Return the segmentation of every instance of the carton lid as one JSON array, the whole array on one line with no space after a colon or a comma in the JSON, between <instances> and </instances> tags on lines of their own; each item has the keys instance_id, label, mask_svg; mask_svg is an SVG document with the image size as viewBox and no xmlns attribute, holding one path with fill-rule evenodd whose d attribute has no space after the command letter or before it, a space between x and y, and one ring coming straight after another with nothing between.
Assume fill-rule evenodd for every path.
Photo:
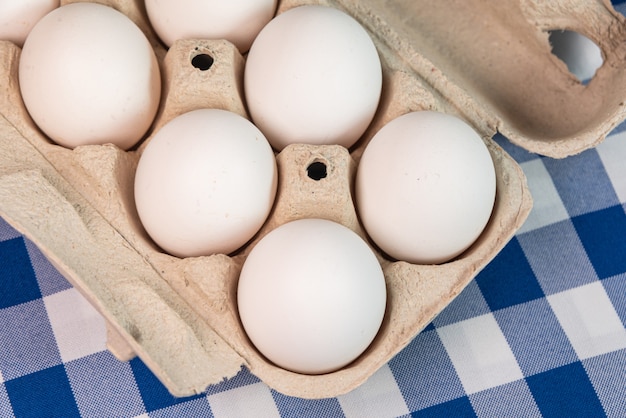
<instances>
[{"instance_id":1,"label":"carton lid","mask_svg":"<svg viewBox=\"0 0 626 418\"><path fill-rule=\"evenodd\" d=\"M439 96L446 100L476 126L504 134L509 140L529 151L556 158L572 155L596 145L626 117L626 26L624 16L616 12L608 0L571 1L559 0L547 2L532 0L509 2L470 0L462 2L438 1L366 0L336 0L337 4L355 13L360 21L379 37L377 41L397 52L399 58ZM598 45L602 52L603 64L588 83L581 82L551 50L549 35L550 30L571 30L586 36Z\"/></svg>"}]
</instances>

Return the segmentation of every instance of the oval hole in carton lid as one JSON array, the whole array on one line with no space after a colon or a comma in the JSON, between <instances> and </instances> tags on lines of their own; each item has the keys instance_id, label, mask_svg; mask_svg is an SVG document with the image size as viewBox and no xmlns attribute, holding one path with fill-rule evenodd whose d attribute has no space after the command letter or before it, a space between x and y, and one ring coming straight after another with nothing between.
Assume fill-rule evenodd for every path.
<instances>
[{"instance_id":1,"label":"oval hole in carton lid","mask_svg":"<svg viewBox=\"0 0 626 418\"><path fill-rule=\"evenodd\" d=\"M595 74L597 69L601 67L603 63L603 58L601 49L588 37L575 31L569 30L552 30L548 32L553 54L567 65L569 71L584 84L587 84Z\"/></svg>"}]
</instances>

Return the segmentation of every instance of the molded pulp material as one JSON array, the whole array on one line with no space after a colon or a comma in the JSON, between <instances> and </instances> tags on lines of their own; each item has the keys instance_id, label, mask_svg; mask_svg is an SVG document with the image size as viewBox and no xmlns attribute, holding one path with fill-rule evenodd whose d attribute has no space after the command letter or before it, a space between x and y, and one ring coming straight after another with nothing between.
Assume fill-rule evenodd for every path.
<instances>
[{"instance_id":1,"label":"molded pulp material","mask_svg":"<svg viewBox=\"0 0 626 418\"><path fill-rule=\"evenodd\" d=\"M108 323L109 349L122 360L138 355L175 396L191 395L234 375L244 366L280 393L306 398L336 397L357 387L403 348L493 259L519 228L530 211L531 200L521 168L490 138L498 130L529 150L562 157L595 145L623 118L626 90L607 87L626 84L624 21L606 1L555 1L548 4L524 0L503 3L487 0L426 2L422 1L338 0L313 2L343 9L359 20L373 37L382 59L384 75L383 97L376 118L362 139L350 150L337 146L292 145L278 154L279 192L271 216L256 237L237 254L181 259L165 254L151 242L139 222L133 200L134 169L151 132L138 149L125 152L111 145L61 148L45 138L30 119L20 97L17 77L20 49L8 41L0 42L0 215L36 243L60 271L98 308ZM365 238L352 199L353 179L360 155L370 137L389 120L410 111L427 109L449 113L463 118L483 136L493 158L497 176L497 197L491 220L478 241L454 261L439 265L415 265L389 259L377 252L388 286L388 305L382 328L370 348L351 365L327 375L303 375L280 369L262 357L245 336L237 315L236 286L241 265L256 242L275 227L296 218L317 217L339 221ZM242 74L246 59L227 41L191 40L178 41L166 52L148 24L142 2L135 0L106 0L109 4L131 17L147 34L160 60L164 83L161 107L151 133L180 113L203 107L223 108L247 116L242 90ZM554 28L578 29L603 47L605 64L586 88L551 54L545 31ZM328 176L317 180L307 176L307 167L314 162L325 164ZM203 71L190 64L193 57L202 53L215 59L210 69ZM279 12L303 2L284 0L279 6Z\"/></svg>"}]
</instances>

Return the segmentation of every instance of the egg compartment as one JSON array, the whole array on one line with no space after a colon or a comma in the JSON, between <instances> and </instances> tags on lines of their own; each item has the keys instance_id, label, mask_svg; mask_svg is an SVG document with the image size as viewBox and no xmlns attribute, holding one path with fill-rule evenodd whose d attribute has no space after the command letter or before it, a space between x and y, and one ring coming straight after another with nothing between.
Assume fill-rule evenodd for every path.
<instances>
[{"instance_id":1,"label":"egg compartment","mask_svg":"<svg viewBox=\"0 0 626 418\"><path fill-rule=\"evenodd\" d=\"M109 350L122 360L138 355L175 396L191 395L234 375L244 366L275 390L288 395L309 398L333 397L357 387L410 342L472 279L497 254L524 221L532 204L521 168L490 138L494 133L515 127L495 111L493 96L475 86L499 71L463 73L464 57L448 57L449 51L431 51L424 39L449 36L451 41L469 34L455 29L467 27L468 19L489 16L483 23L500 28L489 35L488 27L480 30L482 42L474 45L474 51L488 55L490 45L512 37L524 21L535 28L522 14L508 13L496 2L465 2L477 8L467 15L453 16L439 32L418 35L407 13L417 4L426 2L342 1L309 2L343 9L358 19L374 39L384 66L383 95L376 118L360 142L349 151L339 146L292 145L277 155L280 188L270 217L257 236L236 254L181 259L162 253L145 234L134 208L132 186L137 160L146 142L128 153L110 145L79 147L72 151L50 143L31 121L22 103L16 79L20 49L9 42L0 42L0 214L41 248L43 253L106 318ZM377 251L387 282L388 304L384 322L373 344L355 362L337 372L321 375L304 375L280 369L263 358L245 336L236 311L236 283L242 263L255 242L278 225L298 218L323 217L346 225L364 237L352 199L352 185L359 158L370 137L388 121L409 111L426 109L450 113L465 119L483 136L493 158L497 179L497 196L491 220L476 243L454 261L439 265L417 265L390 260ZM246 115L241 83L244 59L229 42L201 40L179 41L166 52L148 25L140 0L101 1L127 13L148 35L161 62L164 85L162 102L152 132L179 114L199 107L217 107ZM617 112L598 125L584 128L600 139L623 116ZM547 54L546 61L566 73L551 55L541 28L536 30L538 49ZM518 82L519 107L524 107L528 74ZM536 14L546 17L542 29L561 23L546 11ZM489 20L498 17L496 10L503 13L511 27ZM280 12L303 2L284 0L279 6ZM520 135L519 142L536 143L544 138ZM431 13L445 15L443 6L428 4ZM563 145L563 156L582 145ZM586 11L599 3L588 1L579 4ZM213 65L198 67L198 55ZM420 53L422 47L434 57L432 62ZM556 149L563 141L545 141ZM606 19L590 15L585 22ZM531 4L520 0L520 7Z\"/></svg>"}]
</instances>

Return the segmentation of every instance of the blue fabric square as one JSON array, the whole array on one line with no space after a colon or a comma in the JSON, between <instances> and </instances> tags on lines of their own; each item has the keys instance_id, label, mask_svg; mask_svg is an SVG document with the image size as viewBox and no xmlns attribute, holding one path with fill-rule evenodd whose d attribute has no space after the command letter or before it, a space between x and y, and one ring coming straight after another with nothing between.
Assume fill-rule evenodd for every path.
<instances>
[{"instance_id":1,"label":"blue fabric square","mask_svg":"<svg viewBox=\"0 0 626 418\"><path fill-rule=\"evenodd\" d=\"M136 357L129 362L146 409L149 412L161 409L206 396L202 394L189 397L177 398L171 395L167 389L155 376L140 359Z\"/></svg>"},{"instance_id":2,"label":"blue fabric square","mask_svg":"<svg viewBox=\"0 0 626 418\"><path fill-rule=\"evenodd\" d=\"M485 299L492 311L504 308L543 297L544 295L517 239L514 237L494 259L477 275L476 280Z\"/></svg>"},{"instance_id":3,"label":"blue fabric square","mask_svg":"<svg viewBox=\"0 0 626 418\"><path fill-rule=\"evenodd\" d=\"M468 398L465 396L460 398L437 405L418 411L412 413L412 418L439 418L444 417L467 418L475 418L477 416Z\"/></svg>"},{"instance_id":4,"label":"blue fabric square","mask_svg":"<svg viewBox=\"0 0 626 418\"><path fill-rule=\"evenodd\" d=\"M549 295L597 281L598 277L570 219L556 223L518 235L517 238L536 277L545 294Z\"/></svg>"},{"instance_id":5,"label":"blue fabric square","mask_svg":"<svg viewBox=\"0 0 626 418\"><path fill-rule=\"evenodd\" d=\"M337 398L332 398L316 400L311 400L289 397L272 390L272 395L275 402L280 413L281 418L304 418L308 417L312 418L321 417L325 417L329 418L336 417L345 417Z\"/></svg>"},{"instance_id":6,"label":"blue fabric square","mask_svg":"<svg viewBox=\"0 0 626 418\"><path fill-rule=\"evenodd\" d=\"M558 367L575 362L578 358L559 322L546 299L543 298L497 311L494 315L524 375L528 376L543 372L552 368Z\"/></svg>"},{"instance_id":7,"label":"blue fabric square","mask_svg":"<svg viewBox=\"0 0 626 418\"><path fill-rule=\"evenodd\" d=\"M17 378L27 374L51 367L62 363L53 332L51 328L43 300L38 300L0 310L0 349L2 353L0 357L0 369L5 380Z\"/></svg>"},{"instance_id":8,"label":"blue fabric square","mask_svg":"<svg viewBox=\"0 0 626 418\"><path fill-rule=\"evenodd\" d=\"M590 260L599 278L603 279L626 272L626 214L621 204L606 209L571 218L573 223Z\"/></svg>"},{"instance_id":9,"label":"blue fabric square","mask_svg":"<svg viewBox=\"0 0 626 418\"><path fill-rule=\"evenodd\" d=\"M576 362L571 364L535 375L527 378L527 383L544 418L579 417L603 417L605 414L592 385L581 363Z\"/></svg>"},{"instance_id":10,"label":"blue fabric square","mask_svg":"<svg viewBox=\"0 0 626 418\"><path fill-rule=\"evenodd\" d=\"M104 351L69 362L65 366L66 370L77 404L82 416L97 416L100 411L107 410L110 416L128 417L141 415L146 412L130 366L126 363L120 362L108 352Z\"/></svg>"},{"instance_id":11,"label":"blue fabric square","mask_svg":"<svg viewBox=\"0 0 626 418\"><path fill-rule=\"evenodd\" d=\"M410 344L389 362L389 366L400 390L409 409L413 411L428 407L446 401L458 398L466 394L451 361L436 331L429 331L418 334Z\"/></svg>"},{"instance_id":12,"label":"blue fabric square","mask_svg":"<svg viewBox=\"0 0 626 418\"><path fill-rule=\"evenodd\" d=\"M576 216L613 206L620 202L613 188L612 183L596 150L591 149L582 153L563 159L555 159L545 158L543 162L552 179L564 205L570 216Z\"/></svg>"},{"instance_id":13,"label":"blue fabric square","mask_svg":"<svg viewBox=\"0 0 626 418\"><path fill-rule=\"evenodd\" d=\"M25 418L31 417L36 418L44 417L51 418L57 417L62 418L80 417L63 365L59 365L6 382L6 388L16 417Z\"/></svg>"},{"instance_id":14,"label":"blue fabric square","mask_svg":"<svg viewBox=\"0 0 626 418\"><path fill-rule=\"evenodd\" d=\"M0 309L9 307L41 298L41 293L22 237L12 239L0 242L0 257L3 261L3 267L0 271Z\"/></svg>"}]
</instances>

